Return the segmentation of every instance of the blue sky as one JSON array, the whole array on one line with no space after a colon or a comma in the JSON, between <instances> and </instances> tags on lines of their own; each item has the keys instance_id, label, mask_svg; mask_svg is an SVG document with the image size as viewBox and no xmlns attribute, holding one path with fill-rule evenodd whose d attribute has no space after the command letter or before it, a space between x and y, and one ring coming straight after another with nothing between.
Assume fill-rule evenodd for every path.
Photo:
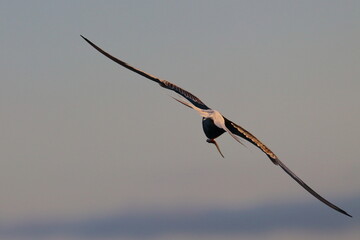
<instances>
[{"instance_id":1,"label":"blue sky","mask_svg":"<svg viewBox=\"0 0 360 240\"><path fill-rule=\"evenodd\" d=\"M153 232L148 237L152 239L194 239L237 239L244 236L248 239L341 239L357 239L358 234L360 165L358 154L360 111L360 46L360 5L357 1L62 1L0 1L0 71L2 75L0 82L0 186L1 190L0 235L2 239L34 239L31 234L64 239L87 239L91 227L94 239L104 238L104 221L115 235L106 235L110 239L142 238L141 233L130 235L124 229L133 220ZM201 117L173 100L174 94L141 77L118 66L95 51L81 39L80 33L112 54L149 73L172 82L193 93L208 105L251 132L273 150L285 164L322 195L354 215L355 219L348 219L325 206L308 194L279 168L274 166L261 151L249 145L246 149L225 134L218 141L226 159L221 158L214 147L207 143L201 128ZM251 231L243 230L247 217L252 215ZM223 228L213 229L212 223L224 219ZM192 218L194 231L183 225ZM165 219L175 219L164 229ZM26 235L22 229L32 229Z\"/></svg>"}]
</instances>

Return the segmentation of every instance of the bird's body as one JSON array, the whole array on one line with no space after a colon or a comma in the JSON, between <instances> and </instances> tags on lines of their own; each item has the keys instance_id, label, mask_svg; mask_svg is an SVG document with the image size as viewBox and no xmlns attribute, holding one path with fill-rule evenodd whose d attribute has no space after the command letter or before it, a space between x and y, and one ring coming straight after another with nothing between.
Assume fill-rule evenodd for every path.
<instances>
[{"instance_id":1,"label":"bird's body","mask_svg":"<svg viewBox=\"0 0 360 240\"><path fill-rule=\"evenodd\" d=\"M225 132L226 132L223 128L219 127L215 124L213 119L211 118L207 118L203 117L202 120L202 124L203 130L205 134L208 139L214 139L220 136L221 135Z\"/></svg>"},{"instance_id":2,"label":"bird's body","mask_svg":"<svg viewBox=\"0 0 360 240\"><path fill-rule=\"evenodd\" d=\"M220 154L224 157L215 139L224 133L227 132L237 141L242 144L240 138L244 139L257 147L266 154L271 161L276 165L278 165L290 176L312 195L325 204L337 211L350 217L351 215L322 197L305 183L279 160L279 158L264 144L248 131L226 118L219 112L208 107L198 98L189 92L168 81L160 79L156 77L131 66L125 62L109 54L97 46L85 37L81 36L82 38L97 50L104 55L122 66L151 80L159 84L160 86L173 91L177 93L188 100L188 102L175 98L174 99L188 107L197 111L202 118L202 122L203 130L207 138L207 142L215 145Z\"/></svg>"}]
</instances>

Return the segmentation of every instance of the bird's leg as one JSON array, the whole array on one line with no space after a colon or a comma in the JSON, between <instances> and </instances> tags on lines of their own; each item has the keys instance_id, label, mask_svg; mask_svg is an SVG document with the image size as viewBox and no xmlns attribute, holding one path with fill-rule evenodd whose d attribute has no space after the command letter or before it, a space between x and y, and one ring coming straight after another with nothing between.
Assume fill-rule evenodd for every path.
<instances>
[{"instance_id":1,"label":"bird's leg","mask_svg":"<svg viewBox=\"0 0 360 240\"><path fill-rule=\"evenodd\" d=\"M224 156L221 151L217 143L214 139L207 139L206 141L209 143L213 143L216 147L222 157L224 158Z\"/></svg>"}]
</instances>

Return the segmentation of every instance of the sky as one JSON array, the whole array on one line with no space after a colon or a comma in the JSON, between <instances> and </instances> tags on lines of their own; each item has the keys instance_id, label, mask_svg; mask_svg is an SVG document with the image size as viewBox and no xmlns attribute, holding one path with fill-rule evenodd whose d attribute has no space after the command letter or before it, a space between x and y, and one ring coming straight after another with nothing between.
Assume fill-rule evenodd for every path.
<instances>
[{"instance_id":1,"label":"sky","mask_svg":"<svg viewBox=\"0 0 360 240\"><path fill-rule=\"evenodd\" d=\"M211 1L4 1L0 3L0 218L0 238L5 240L40 239L80 240L87 239L255 239L358 239L360 232L360 183L358 149L360 130L360 1ZM310 195L255 147L248 144L244 147L225 134L217 139L225 158L221 157L214 146L207 143L201 127L201 116L173 100L176 94L160 87L156 84L117 65L97 52L81 38L80 33L107 51L134 66L160 78L165 79L191 92L209 106L257 136L293 171L324 197L353 215L352 219L335 212Z\"/></svg>"}]
</instances>

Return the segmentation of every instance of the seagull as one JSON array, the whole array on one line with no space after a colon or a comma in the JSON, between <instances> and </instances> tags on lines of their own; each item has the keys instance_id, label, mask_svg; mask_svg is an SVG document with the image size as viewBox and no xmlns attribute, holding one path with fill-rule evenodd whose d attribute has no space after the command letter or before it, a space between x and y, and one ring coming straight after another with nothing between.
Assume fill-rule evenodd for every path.
<instances>
[{"instance_id":1,"label":"seagull","mask_svg":"<svg viewBox=\"0 0 360 240\"><path fill-rule=\"evenodd\" d=\"M224 157L215 139L227 131L235 140L242 144L243 144L240 139L244 139L254 145L267 155L267 156L272 162L274 164L279 166L291 177L306 190L316 198L331 208L347 216L352 217L352 216L342 209L328 201L317 193L304 182L283 163L279 159L270 149L252 134L240 126L225 117L219 112L210 108L206 105L198 98L189 92L168 81L156 77L132 66L106 52L86 38L84 36L80 35L84 40L102 54L124 67L136 73L157 83L162 87L175 92L187 100L188 102L175 98L174 99L184 105L197 111L202 118L202 122L203 130L207 138L208 143L214 144L221 156Z\"/></svg>"}]
</instances>

